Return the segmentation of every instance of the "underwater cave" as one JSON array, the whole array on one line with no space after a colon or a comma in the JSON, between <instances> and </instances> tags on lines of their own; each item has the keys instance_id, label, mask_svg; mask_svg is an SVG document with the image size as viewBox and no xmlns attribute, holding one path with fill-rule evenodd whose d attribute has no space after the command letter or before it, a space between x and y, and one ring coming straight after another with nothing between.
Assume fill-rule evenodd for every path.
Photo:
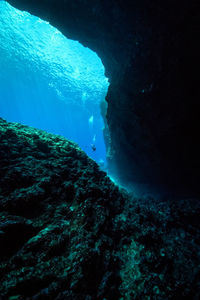
<instances>
[{"instance_id":1,"label":"underwater cave","mask_svg":"<svg viewBox=\"0 0 200 300\"><path fill-rule=\"evenodd\" d=\"M103 133L106 110L106 103L105 99L108 87L108 79L104 76L105 71L101 61L95 52L85 47L76 41L68 39L59 31L47 22L26 12L14 8L5 1L0 1L0 64L1 68L0 79L0 115L8 121L13 122L17 122L37 128L45 130L48 132L61 135L68 139L76 142L88 155L99 163L102 167L106 167L106 150Z\"/></svg>"},{"instance_id":2,"label":"underwater cave","mask_svg":"<svg viewBox=\"0 0 200 300\"><path fill-rule=\"evenodd\" d=\"M200 113L199 64L199 11L196 0L131 0L12 0L0 2L0 300L97 300L195 300L200 299L200 221L199 180L200 168L199 117Z\"/></svg>"}]
</instances>

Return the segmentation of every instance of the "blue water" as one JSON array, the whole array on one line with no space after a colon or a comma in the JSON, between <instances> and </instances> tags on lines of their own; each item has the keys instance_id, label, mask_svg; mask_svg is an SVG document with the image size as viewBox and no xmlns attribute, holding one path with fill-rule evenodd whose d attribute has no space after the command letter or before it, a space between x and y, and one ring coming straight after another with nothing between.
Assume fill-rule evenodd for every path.
<instances>
[{"instance_id":1,"label":"blue water","mask_svg":"<svg viewBox=\"0 0 200 300\"><path fill-rule=\"evenodd\" d=\"M82 149L91 157L98 162L102 161L106 162L106 152L102 129L104 128L103 120L100 113L100 103L105 100L108 87L108 80L104 74L105 70L99 57L91 50L82 46L79 42L70 40L65 37L55 28L48 23L26 12L19 11L11 6L6 2L0 0L0 116L9 121L17 122L45 130L49 132L62 135L71 140L77 142ZM93 151L91 145L95 145L97 151Z\"/></svg>"}]
</instances>

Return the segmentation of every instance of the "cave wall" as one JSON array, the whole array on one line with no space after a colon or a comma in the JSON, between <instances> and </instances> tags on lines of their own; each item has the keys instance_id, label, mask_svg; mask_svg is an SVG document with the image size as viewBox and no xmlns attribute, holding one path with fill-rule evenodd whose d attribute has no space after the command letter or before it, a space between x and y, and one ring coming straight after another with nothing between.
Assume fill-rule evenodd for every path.
<instances>
[{"instance_id":1,"label":"cave wall","mask_svg":"<svg viewBox=\"0 0 200 300\"><path fill-rule=\"evenodd\" d=\"M149 0L117 1L95 0L91 1L83 0L72 1L68 0L8 0L10 4L20 9L27 10L31 13L47 20L69 38L77 40L98 53L106 69L106 74L109 78L110 85L107 97L108 105L107 118L111 141L109 145L109 161L110 169L119 173L122 181L159 182L167 182L177 185L185 185L194 188L198 181L198 176L200 168L199 148L199 96L198 77L194 74L198 71L199 51L198 45L199 21L199 13L196 0L186 1L156 1Z\"/></svg>"}]
</instances>

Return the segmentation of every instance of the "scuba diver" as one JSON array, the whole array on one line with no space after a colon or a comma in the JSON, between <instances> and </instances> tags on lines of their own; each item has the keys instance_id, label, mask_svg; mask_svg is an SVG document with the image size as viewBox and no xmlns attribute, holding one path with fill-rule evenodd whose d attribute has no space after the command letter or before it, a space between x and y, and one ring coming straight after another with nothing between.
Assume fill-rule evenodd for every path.
<instances>
[{"instance_id":1,"label":"scuba diver","mask_svg":"<svg viewBox=\"0 0 200 300\"><path fill-rule=\"evenodd\" d=\"M96 145L95 147L96 137L96 133L93 137L92 143L93 142L91 145L92 150L95 151L96 151Z\"/></svg>"},{"instance_id":2,"label":"scuba diver","mask_svg":"<svg viewBox=\"0 0 200 300\"><path fill-rule=\"evenodd\" d=\"M95 144L91 144L91 147L93 151L96 151L96 147Z\"/></svg>"}]
</instances>

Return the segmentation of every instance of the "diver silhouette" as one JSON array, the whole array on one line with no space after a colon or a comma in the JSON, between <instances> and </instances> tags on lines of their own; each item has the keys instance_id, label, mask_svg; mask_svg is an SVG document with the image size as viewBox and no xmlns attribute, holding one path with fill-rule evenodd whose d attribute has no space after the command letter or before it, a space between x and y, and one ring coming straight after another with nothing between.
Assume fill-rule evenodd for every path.
<instances>
[{"instance_id":1,"label":"diver silhouette","mask_svg":"<svg viewBox=\"0 0 200 300\"><path fill-rule=\"evenodd\" d=\"M93 151L96 151L96 146L93 144L91 144L91 147Z\"/></svg>"}]
</instances>

